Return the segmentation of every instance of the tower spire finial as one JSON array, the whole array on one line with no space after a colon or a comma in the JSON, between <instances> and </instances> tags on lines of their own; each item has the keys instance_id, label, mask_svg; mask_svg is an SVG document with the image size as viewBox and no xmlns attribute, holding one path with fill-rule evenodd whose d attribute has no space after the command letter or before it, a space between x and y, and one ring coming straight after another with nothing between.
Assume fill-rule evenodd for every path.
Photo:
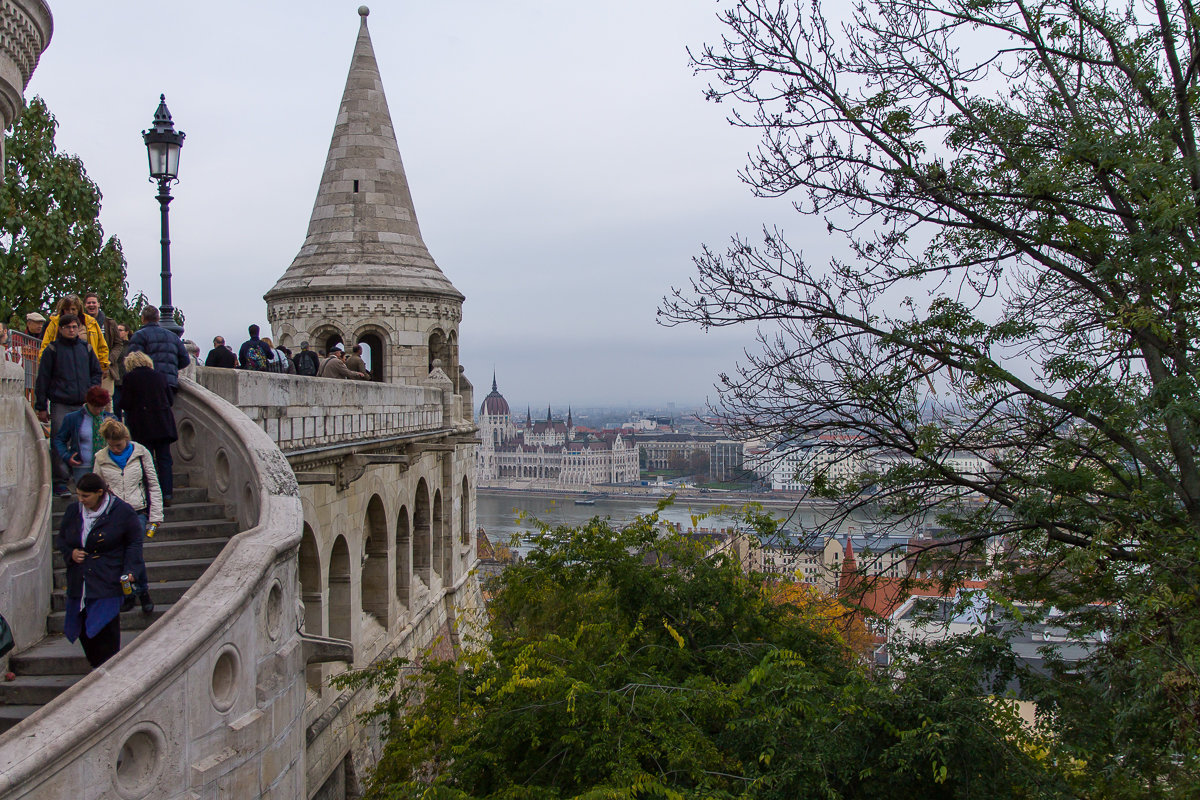
<instances>
[{"instance_id":1,"label":"tower spire finial","mask_svg":"<svg viewBox=\"0 0 1200 800\"><path fill-rule=\"evenodd\" d=\"M358 14L365 20L366 17L369 16L370 10L366 5L363 5L358 8Z\"/></svg>"}]
</instances>

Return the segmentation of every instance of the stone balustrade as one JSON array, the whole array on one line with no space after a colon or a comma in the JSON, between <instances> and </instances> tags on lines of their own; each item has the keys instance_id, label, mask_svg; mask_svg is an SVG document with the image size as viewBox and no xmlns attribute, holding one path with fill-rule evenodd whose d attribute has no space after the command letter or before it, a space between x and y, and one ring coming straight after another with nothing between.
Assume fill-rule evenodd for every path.
<instances>
[{"instance_id":1,"label":"stone balustrade","mask_svg":"<svg viewBox=\"0 0 1200 800\"><path fill-rule=\"evenodd\" d=\"M0 611L13 629L16 653L35 644L45 634L45 622L50 603L48 587L52 552L50 527L51 489L49 454L45 437L24 393L24 373L21 367L0 357ZM8 655L0 660L0 674L6 670Z\"/></svg>"},{"instance_id":2,"label":"stone balustrade","mask_svg":"<svg viewBox=\"0 0 1200 800\"><path fill-rule=\"evenodd\" d=\"M302 509L297 484L284 456L262 429L219 397L184 378L175 407L180 426L193 429L195 435L177 445L176 468L209 486L211 495L236 513L244 530L232 538L206 572L163 617L101 667L0 737L0 797L8 799L61 797L85 800L92 798L300 797L305 796L305 660L294 588L297 584L297 549L302 533ZM39 494L35 523L49 513L49 498ZM46 562L39 592L49 598L51 572ZM33 532L40 543L49 535L47 522ZM10 394L6 372L2 396ZM49 468L39 455L37 469Z\"/></svg>"},{"instance_id":3,"label":"stone balustrade","mask_svg":"<svg viewBox=\"0 0 1200 800\"><path fill-rule=\"evenodd\" d=\"M287 375L239 370L199 367L195 369L197 382L239 408L265 432L286 455L311 448L356 444L368 439L381 439L438 430L453 425L455 412L447 414L442 389L428 386L415 386Z\"/></svg>"}]
</instances>

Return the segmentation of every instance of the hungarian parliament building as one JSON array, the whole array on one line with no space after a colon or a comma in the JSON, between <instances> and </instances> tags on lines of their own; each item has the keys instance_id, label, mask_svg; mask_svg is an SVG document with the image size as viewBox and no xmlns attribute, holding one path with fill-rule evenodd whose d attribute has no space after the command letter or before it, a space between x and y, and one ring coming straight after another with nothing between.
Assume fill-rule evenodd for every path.
<instances>
[{"instance_id":1,"label":"hungarian parliament building","mask_svg":"<svg viewBox=\"0 0 1200 800\"><path fill-rule=\"evenodd\" d=\"M545 420L534 421L528 410L524 422L514 420L508 403L498 389L494 375L491 391L483 401L479 410L480 445L478 449L477 485L516 488L534 488L587 490L604 485L636 482L639 478L639 446L631 439L616 431L592 431L575 427L569 410L565 421L552 419L549 407Z\"/></svg>"}]
</instances>

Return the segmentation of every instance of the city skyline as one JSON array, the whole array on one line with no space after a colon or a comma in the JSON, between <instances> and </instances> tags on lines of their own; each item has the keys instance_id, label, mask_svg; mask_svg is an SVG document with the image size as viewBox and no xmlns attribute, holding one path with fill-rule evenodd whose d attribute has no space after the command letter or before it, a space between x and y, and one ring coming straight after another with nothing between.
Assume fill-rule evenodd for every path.
<instances>
[{"instance_id":1,"label":"city skyline","mask_svg":"<svg viewBox=\"0 0 1200 800\"><path fill-rule=\"evenodd\" d=\"M629 1L598 8L561 8L526 2L499 9L473 2L454 10L377 4L368 19L424 238L443 272L465 295L461 360L481 397L495 368L505 384L543 402L623 405L702 404L722 371L732 370L743 348L755 348L753 329L711 332L657 327L654 314L660 298L692 277L691 259L705 244L720 250L735 233L753 237L763 224L809 225L783 201L755 200L736 175L756 137L726 124L727 108L703 101L704 80L691 75L686 51L720 35L715 8L677 1L644 8ZM175 301L187 314L187 334L206 351L217 333L236 345L252 321L266 327L264 293L285 270L303 241L358 22L355 4L209 4L172 9L176 37L165 57L152 39L155 7L143 2L108 8L67 0L57 3L55 34L26 93L43 97L59 121L59 150L79 155L105 195L101 219L107 234L120 237L129 263L130 287L158 300L158 216L139 132L148 126L159 93L164 91L178 128L187 133L172 210L172 256ZM97 90L100 83L121 85L117 92Z\"/></svg>"}]
</instances>

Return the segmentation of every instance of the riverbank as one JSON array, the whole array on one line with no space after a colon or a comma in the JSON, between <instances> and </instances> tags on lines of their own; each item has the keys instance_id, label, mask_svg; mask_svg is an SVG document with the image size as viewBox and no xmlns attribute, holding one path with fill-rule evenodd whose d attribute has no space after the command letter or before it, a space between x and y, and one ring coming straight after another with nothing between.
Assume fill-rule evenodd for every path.
<instances>
[{"instance_id":1,"label":"riverbank","mask_svg":"<svg viewBox=\"0 0 1200 800\"><path fill-rule=\"evenodd\" d=\"M497 487L477 487L477 495L498 498L535 498L567 501L601 499L607 502L639 504L655 503L674 493L676 505L713 507L726 505L737 509L749 503L757 503L765 508L791 509L801 505L807 508L819 509L833 506L827 501L806 500L798 493L763 493L684 489L675 489L672 493L656 486L623 486L590 492L544 489L520 489Z\"/></svg>"}]
</instances>

